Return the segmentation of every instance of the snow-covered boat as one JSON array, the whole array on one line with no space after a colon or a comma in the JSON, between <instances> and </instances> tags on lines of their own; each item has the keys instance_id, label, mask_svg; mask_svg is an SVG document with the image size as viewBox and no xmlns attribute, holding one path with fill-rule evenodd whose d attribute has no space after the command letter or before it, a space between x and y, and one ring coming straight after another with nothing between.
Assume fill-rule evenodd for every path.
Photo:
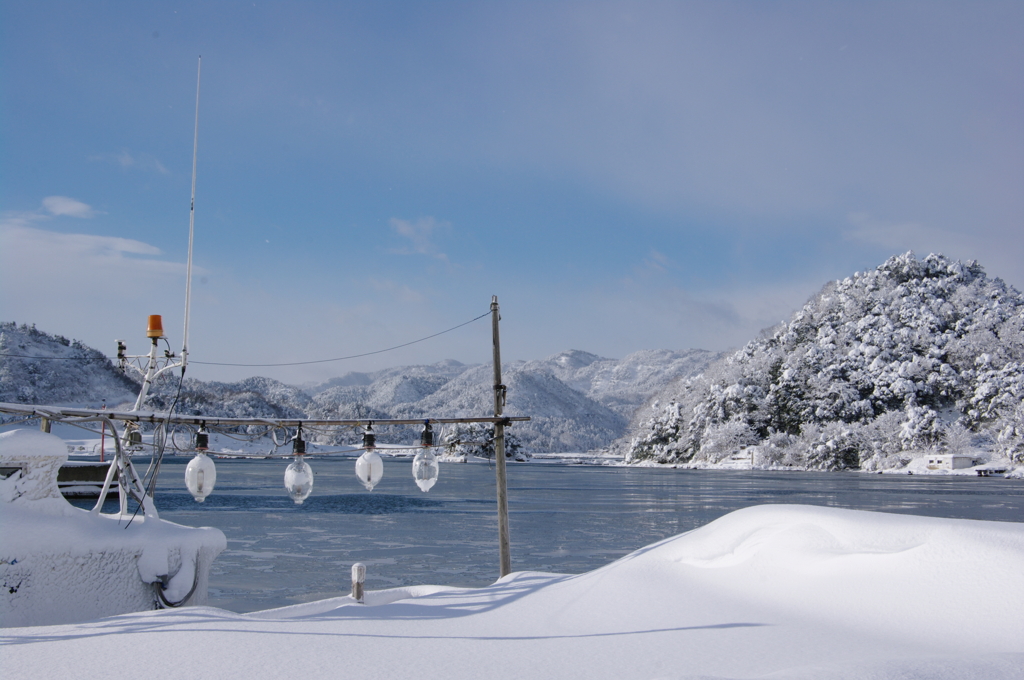
<instances>
[{"instance_id":1,"label":"snow-covered boat","mask_svg":"<svg viewBox=\"0 0 1024 680\"><path fill-rule=\"evenodd\" d=\"M0 466L6 474L0 482L0 524L3 528L0 553L0 627L80 622L106 616L166 607L206 603L210 565L226 546L225 535L219 529L186 527L159 519L154 509L135 515L117 513L109 515L74 507L60 495L56 472L67 459L66 445L57 435L21 429L0 433Z\"/></svg>"}]
</instances>

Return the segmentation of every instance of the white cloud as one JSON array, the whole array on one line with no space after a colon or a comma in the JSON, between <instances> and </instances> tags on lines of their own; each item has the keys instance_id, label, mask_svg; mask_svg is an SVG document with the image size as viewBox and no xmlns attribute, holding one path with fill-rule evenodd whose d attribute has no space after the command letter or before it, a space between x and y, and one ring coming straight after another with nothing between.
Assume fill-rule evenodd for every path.
<instances>
[{"instance_id":1,"label":"white cloud","mask_svg":"<svg viewBox=\"0 0 1024 680\"><path fill-rule=\"evenodd\" d=\"M156 157L146 153L133 154L129 149L123 149L119 152L110 154L101 154L90 156L89 160L94 161L114 163L123 168L130 168L153 172L157 172L161 174L169 174L168 169Z\"/></svg>"},{"instance_id":2,"label":"white cloud","mask_svg":"<svg viewBox=\"0 0 1024 680\"><path fill-rule=\"evenodd\" d=\"M42 208L53 216L70 216L80 218L89 218L94 217L97 213L93 208L82 202L72 198L64 196L50 196L42 199Z\"/></svg>"},{"instance_id":3,"label":"white cloud","mask_svg":"<svg viewBox=\"0 0 1024 680\"><path fill-rule=\"evenodd\" d=\"M157 256L161 254L160 248L132 239L82 234L64 234L4 221L0 225L0 232L4 245L2 257L5 278L11 278L7 291L18 289L22 282L35 282L47 279L75 279L86 282L99 276L105 279L110 275L125 278L145 272L161 274L176 273L184 269L180 263L146 259L132 256Z\"/></svg>"},{"instance_id":4,"label":"white cloud","mask_svg":"<svg viewBox=\"0 0 1024 680\"><path fill-rule=\"evenodd\" d=\"M664 271L671 266L671 262L667 256L655 249L651 249L647 257L643 262L643 269L653 272L660 273Z\"/></svg>"},{"instance_id":5,"label":"white cloud","mask_svg":"<svg viewBox=\"0 0 1024 680\"><path fill-rule=\"evenodd\" d=\"M115 337L123 327L131 328L150 309L168 309L181 306L184 272L184 264L152 258L161 254L160 250L152 245L131 239L83 234L64 234L21 225L16 221L3 220L0 224L0 285L5 294L0 297L0 318L38 323L43 328L75 333L80 337Z\"/></svg>"},{"instance_id":6,"label":"white cloud","mask_svg":"<svg viewBox=\"0 0 1024 680\"><path fill-rule=\"evenodd\" d=\"M398 301L406 303L420 303L424 301L424 296L419 292L406 285L390 280L374 279L368 280L374 290L388 294L388 296Z\"/></svg>"},{"instance_id":7,"label":"white cloud","mask_svg":"<svg viewBox=\"0 0 1024 680\"><path fill-rule=\"evenodd\" d=\"M648 297L640 304L621 299L624 308L632 306L636 327L643 327L644 319L658 319L649 330L654 345L674 349L692 347L720 350L741 346L755 337L759 331L789 317L815 290L802 287L786 285L780 287L758 286L702 293L674 287L658 291L645 291Z\"/></svg>"},{"instance_id":8,"label":"white cloud","mask_svg":"<svg viewBox=\"0 0 1024 680\"><path fill-rule=\"evenodd\" d=\"M76 199L64 196L48 196L41 201L41 207L34 211L7 211L0 216L0 225L7 227L18 226L27 227L34 222L48 220L54 217L67 216L79 218L91 218L101 213L90 206Z\"/></svg>"},{"instance_id":9,"label":"white cloud","mask_svg":"<svg viewBox=\"0 0 1024 680\"><path fill-rule=\"evenodd\" d=\"M104 290L130 291L136 282L143 290L148 283L184 272L183 264L155 259L163 253L156 246L134 239L78 233L62 233L39 228L33 224L60 217L90 218L99 213L87 204L67 196L50 196L43 199L41 209L29 212L9 212L0 217L0 272L8 298L31 299L42 290L65 299ZM53 307L42 297L35 304Z\"/></svg>"},{"instance_id":10,"label":"white cloud","mask_svg":"<svg viewBox=\"0 0 1024 680\"><path fill-rule=\"evenodd\" d=\"M165 327L176 325L183 316L185 264L160 258L160 249L148 243L131 239L77 233L65 234L22 225L19 221L4 218L0 225L0 319L37 324L40 329L73 336L102 351L113 352L113 338L127 338L130 347L139 347L147 314L163 314ZM206 272L196 267L193 275L201 276ZM173 342L181 342L180 331ZM201 288L195 297L203 297Z\"/></svg>"},{"instance_id":11,"label":"white cloud","mask_svg":"<svg viewBox=\"0 0 1024 680\"><path fill-rule=\"evenodd\" d=\"M395 251L401 254L408 254L412 253L426 255L448 263L448 258L446 254L440 251L434 240L437 233L449 230L451 225L446 222L440 222L431 217L422 217L413 222L397 218L390 219L390 224L395 232L409 240L413 250Z\"/></svg>"}]
</instances>

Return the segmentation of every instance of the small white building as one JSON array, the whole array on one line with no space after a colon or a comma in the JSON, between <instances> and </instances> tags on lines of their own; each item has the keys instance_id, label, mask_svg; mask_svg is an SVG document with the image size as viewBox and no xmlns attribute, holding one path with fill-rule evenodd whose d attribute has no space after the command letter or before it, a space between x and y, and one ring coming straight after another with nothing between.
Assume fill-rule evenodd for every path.
<instances>
[{"instance_id":1,"label":"small white building","mask_svg":"<svg viewBox=\"0 0 1024 680\"><path fill-rule=\"evenodd\" d=\"M972 467L977 464L973 456L962 454L930 454L926 456L926 466L928 470L953 470L964 469Z\"/></svg>"}]
</instances>

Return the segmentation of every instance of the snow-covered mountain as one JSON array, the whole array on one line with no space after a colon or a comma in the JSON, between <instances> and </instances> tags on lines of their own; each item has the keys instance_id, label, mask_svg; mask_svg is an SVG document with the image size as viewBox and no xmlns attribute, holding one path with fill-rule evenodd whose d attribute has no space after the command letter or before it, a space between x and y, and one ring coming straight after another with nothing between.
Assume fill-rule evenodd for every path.
<instances>
[{"instance_id":1,"label":"snow-covered mountain","mask_svg":"<svg viewBox=\"0 0 1024 680\"><path fill-rule=\"evenodd\" d=\"M641 406L662 388L681 378L698 374L721 355L704 350L692 349L683 351L659 350L644 350L633 353L620 360L608 359L577 350L560 353L540 361L531 361L523 365L522 370L548 372L569 386L629 419Z\"/></svg>"},{"instance_id":2,"label":"snow-covered mountain","mask_svg":"<svg viewBox=\"0 0 1024 680\"><path fill-rule=\"evenodd\" d=\"M953 454L986 437L996 452L1024 464L1024 295L997 278L989 278L976 262L955 262L936 254L919 261L910 253L889 259L875 270L828 284L786 323L768 331L742 349L710 366L703 375L663 390L656 413L628 440L627 460L714 465L745 445L758 444L761 463L797 465L820 469L889 469L907 464L911 451L937 447Z\"/></svg>"},{"instance_id":3,"label":"snow-covered mountain","mask_svg":"<svg viewBox=\"0 0 1024 680\"><path fill-rule=\"evenodd\" d=\"M516 423L511 430L529 451L547 452L587 451L607 444L626 431L627 419L589 396L567 385L553 374L538 368L529 369L519 362L503 367L503 381L507 387L506 416L527 415L533 419L526 423ZM413 413L436 413L449 417L490 414L493 408L492 370L489 365L472 367L417 404L400 404L395 410L399 417L413 417Z\"/></svg>"},{"instance_id":4,"label":"snow-covered mountain","mask_svg":"<svg viewBox=\"0 0 1024 680\"><path fill-rule=\"evenodd\" d=\"M449 360L430 365L396 367L368 373L353 372L323 383L293 386L261 376L233 383L207 382L186 378L178 391L178 374L164 374L153 387L148 406L166 410L177 397L176 412L216 416L368 419L488 416L494 411L491 365L468 365ZM701 350L673 351L663 350L641 351L616 361L573 349L539 361L509 363L503 366L503 380L507 388L506 415L530 415L531 422L515 424L510 431L528 452L580 452L603 448L626 432L633 414L662 387L700 371L717 355ZM109 407L130 407L138 388L96 350L31 328L3 324L4 355L0 357L1 400L48 404L98 404L105 398ZM382 443L409 441L414 435L412 429L388 428L377 433ZM65 356L88 360L66 361L20 358Z\"/></svg>"},{"instance_id":5,"label":"snow-covered mountain","mask_svg":"<svg viewBox=\"0 0 1024 680\"><path fill-rule=\"evenodd\" d=\"M576 350L570 350L539 361L505 363L502 378L507 388L506 415L530 415L531 422L514 424L512 431L527 450L538 452L587 451L602 448L625 433L633 414L660 388L677 379L695 374L717 355L699 349L677 352L662 350L636 352L619 361ZM416 418L428 413L438 417L465 417L491 414L493 397L491 366L469 366L449 361L433 365L396 368L369 374L350 374L317 386L306 386L312 403L307 412L324 417L361 418ZM396 436L407 437L407 433L395 432Z\"/></svg>"},{"instance_id":6,"label":"snow-covered mountain","mask_svg":"<svg viewBox=\"0 0 1024 680\"><path fill-rule=\"evenodd\" d=\"M1 322L0 327L0 401L7 402L98 407L105 401L110 407L134 399L140 387L116 369L103 354L77 341L39 331L32 325L18 325L12 322Z\"/></svg>"}]
</instances>

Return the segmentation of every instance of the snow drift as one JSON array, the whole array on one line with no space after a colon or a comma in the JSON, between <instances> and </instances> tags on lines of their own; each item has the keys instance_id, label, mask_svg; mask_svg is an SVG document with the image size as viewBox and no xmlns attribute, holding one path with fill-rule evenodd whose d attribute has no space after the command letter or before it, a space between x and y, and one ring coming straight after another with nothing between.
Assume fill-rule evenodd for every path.
<instances>
[{"instance_id":1,"label":"snow drift","mask_svg":"<svg viewBox=\"0 0 1024 680\"><path fill-rule=\"evenodd\" d=\"M694 531L654 544L593 572L574 576L518 572L485 589L408 588L368 593L366 606L344 597L242 616L210 608L128 615L93 623L5 631L5 670L13 677L58 675L68 667L84 678L107 676L109 661L127 647L152 677L211 676L249 678L295 677L426 678L754 678L1020 678L1024 672L1024 586L1018 572L1024 561L1024 524L940 519L805 506L768 505L737 511Z\"/></svg>"}]
</instances>

